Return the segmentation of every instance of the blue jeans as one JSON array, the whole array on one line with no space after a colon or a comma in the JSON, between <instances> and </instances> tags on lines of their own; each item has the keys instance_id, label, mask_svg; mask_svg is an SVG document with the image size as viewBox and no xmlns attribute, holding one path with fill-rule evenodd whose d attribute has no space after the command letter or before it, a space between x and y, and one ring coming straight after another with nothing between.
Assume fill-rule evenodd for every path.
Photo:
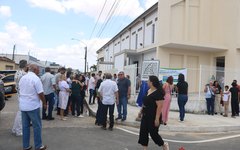
<instances>
[{"instance_id":1,"label":"blue jeans","mask_svg":"<svg viewBox=\"0 0 240 150\"><path fill-rule=\"evenodd\" d=\"M42 145L42 135L41 133L42 127L40 115L40 108L30 111L22 111L22 121L23 135L22 140L23 144L23 148L26 149L30 146L30 122L32 122L33 129L34 135L34 139L35 149L39 149Z\"/></svg>"},{"instance_id":2,"label":"blue jeans","mask_svg":"<svg viewBox=\"0 0 240 150\"><path fill-rule=\"evenodd\" d=\"M215 99L213 98L206 98L207 105L207 109L208 115L211 115L209 114L214 115L214 103Z\"/></svg>"},{"instance_id":3,"label":"blue jeans","mask_svg":"<svg viewBox=\"0 0 240 150\"><path fill-rule=\"evenodd\" d=\"M89 97L89 104L93 103L91 102L92 96L93 98L93 102L94 104L94 100L95 96L94 97L95 93L95 90L93 89L89 89L90 96Z\"/></svg>"},{"instance_id":4,"label":"blue jeans","mask_svg":"<svg viewBox=\"0 0 240 150\"><path fill-rule=\"evenodd\" d=\"M46 109L43 108L42 113L42 117L44 118L48 117L47 118L50 119L52 118L52 114L54 103L55 103L54 98L54 93L49 93L51 94L45 95L46 102L48 103L48 116L46 114Z\"/></svg>"},{"instance_id":5,"label":"blue jeans","mask_svg":"<svg viewBox=\"0 0 240 150\"><path fill-rule=\"evenodd\" d=\"M120 97L119 100L119 104L117 106L118 114L118 118L121 118L125 120L127 117L127 100L128 102L127 97Z\"/></svg>"},{"instance_id":6,"label":"blue jeans","mask_svg":"<svg viewBox=\"0 0 240 150\"><path fill-rule=\"evenodd\" d=\"M185 104L186 104L188 100L188 96L183 94L178 94L178 103L180 115L180 120L183 121L184 121L185 113Z\"/></svg>"}]
</instances>

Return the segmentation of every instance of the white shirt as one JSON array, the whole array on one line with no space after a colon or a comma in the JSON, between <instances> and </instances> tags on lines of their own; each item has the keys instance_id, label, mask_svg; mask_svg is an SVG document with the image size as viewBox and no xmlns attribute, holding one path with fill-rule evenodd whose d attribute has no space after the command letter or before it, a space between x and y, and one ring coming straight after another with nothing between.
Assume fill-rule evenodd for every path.
<instances>
[{"instance_id":1,"label":"white shirt","mask_svg":"<svg viewBox=\"0 0 240 150\"><path fill-rule=\"evenodd\" d=\"M223 96L223 101L227 102L228 101L230 96L230 92L228 91L224 91Z\"/></svg>"},{"instance_id":2,"label":"white shirt","mask_svg":"<svg viewBox=\"0 0 240 150\"><path fill-rule=\"evenodd\" d=\"M21 111L31 111L36 109L40 107L41 104L40 99L38 95L39 94L43 92L43 86L41 81L39 77L34 73L29 71L29 72L20 79L19 84L19 103L20 101L19 106Z\"/></svg>"},{"instance_id":3,"label":"white shirt","mask_svg":"<svg viewBox=\"0 0 240 150\"><path fill-rule=\"evenodd\" d=\"M53 76L51 73L47 72L41 77L42 84L43 82L44 95L48 95L54 92L53 85L56 85L55 80L54 74Z\"/></svg>"},{"instance_id":4,"label":"white shirt","mask_svg":"<svg viewBox=\"0 0 240 150\"><path fill-rule=\"evenodd\" d=\"M65 81L63 80L58 82L60 83L58 84L60 92L61 91L65 91L66 93L68 88L69 90L69 84Z\"/></svg>"},{"instance_id":5,"label":"white shirt","mask_svg":"<svg viewBox=\"0 0 240 150\"><path fill-rule=\"evenodd\" d=\"M103 104L106 105L113 105L115 102L115 92L119 91L118 90L118 87L116 83L116 82L113 81L109 79L106 79L106 80L102 82L98 90L103 98L102 101Z\"/></svg>"},{"instance_id":6,"label":"white shirt","mask_svg":"<svg viewBox=\"0 0 240 150\"><path fill-rule=\"evenodd\" d=\"M91 89L95 90L95 81L94 77L91 77L89 81L89 89Z\"/></svg>"}]
</instances>

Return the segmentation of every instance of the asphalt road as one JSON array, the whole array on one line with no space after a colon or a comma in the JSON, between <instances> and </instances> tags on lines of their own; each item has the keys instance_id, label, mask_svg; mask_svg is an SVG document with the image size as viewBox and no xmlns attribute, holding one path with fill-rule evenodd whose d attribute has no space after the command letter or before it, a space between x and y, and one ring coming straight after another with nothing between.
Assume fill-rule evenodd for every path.
<instances>
[{"instance_id":1,"label":"asphalt road","mask_svg":"<svg viewBox=\"0 0 240 150\"><path fill-rule=\"evenodd\" d=\"M138 139L138 134L139 130L135 128L122 126L116 126L113 131L103 130L99 127L94 125L94 118L89 117L79 118L73 117L69 117L67 121L61 121L57 119L53 121L43 121L43 144L47 145L49 150L138 150L143 148L137 143ZM191 133L161 132L160 133L164 139L169 142L170 150L177 150L181 147L183 147L187 150L239 150L240 136L240 132L236 132L214 133ZM1 112L0 117L0 150L22 150L22 137L17 137L11 134L11 129L17 107L16 99L12 98L7 101L7 105L3 112ZM163 149L156 145L150 140L149 146L149 150L156 150ZM33 145L33 138L32 136L31 144ZM230 137L234 135L236 137Z\"/></svg>"}]
</instances>

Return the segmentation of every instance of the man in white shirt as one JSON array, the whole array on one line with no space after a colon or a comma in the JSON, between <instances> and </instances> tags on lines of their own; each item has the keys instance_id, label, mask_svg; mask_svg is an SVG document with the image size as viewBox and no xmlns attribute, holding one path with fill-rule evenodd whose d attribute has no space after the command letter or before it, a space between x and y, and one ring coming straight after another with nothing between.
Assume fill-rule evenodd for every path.
<instances>
[{"instance_id":1,"label":"man in white shirt","mask_svg":"<svg viewBox=\"0 0 240 150\"><path fill-rule=\"evenodd\" d=\"M103 112L103 124L102 129L106 130L106 126L107 116L108 108L109 110L109 117L110 123L109 130L111 131L113 130L114 120L114 112L115 100L118 104L118 87L116 83L117 82L112 81L112 75L109 73L107 73L106 76L106 80L103 81L100 86L98 90L101 96L102 96Z\"/></svg>"},{"instance_id":2,"label":"man in white shirt","mask_svg":"<svg viewBox=\"0 0 240 150\"><path fill-rule=\"evenodd\" d=\"M49 67L46 67L45 69L45 73L41 78L41 79L43 86L44 94L46 101L47 104L48 102L48 115L46 115L46 109L43 109L42 112L42 119L45 120L54 120L54 118L52 116L53 107L54 103L54 92L56 88L55 77L49 72L51 71Z\"/></svg>"},{"instance_id":3,"label":"man in white shirt","mask_svg":"<svg viewBox=\"0 0 240 150\"><path fill-rule=\"evenodd\" d=\"M96 84L95 77L95 73L92 73L92 75L89 81L89 92L90 94L89 99L89 103L90 105L93 104L91 101L95 94L95 88Z\"/></svg>"},{"instance_id":4,"label":"man in white shirt","mask_svg":"<svg viewBox=\"0 0 240 150\"><path fill-rule=\"evenodd\" d=\"M33 64L32 63L29 67L29 72L20 79L19 84L19 102L20 102L19 106L22 113L22 117L23 137L22 139L23 143L23 148L24 150L28 150L32 149L32 146L30 146L30 122L32 122L33 129L34 135L34 139L35 149L38 150L45 150L46 146L42 145L42 134L41 136L42 125L40 115L40 109L41 101L40 103L41 100L43 104L43 108L46 109L47 105L46 106L46 101L44 96L42 83L40 79L37 75L39 74L39 67Z\"/></svg>"}]
</instances>

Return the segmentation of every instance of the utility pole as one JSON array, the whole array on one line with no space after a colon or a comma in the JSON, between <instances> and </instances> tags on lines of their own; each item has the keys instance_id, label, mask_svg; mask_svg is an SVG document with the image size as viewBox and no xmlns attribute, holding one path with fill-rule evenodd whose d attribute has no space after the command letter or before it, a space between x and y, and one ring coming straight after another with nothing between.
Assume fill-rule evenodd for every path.
<instances>
[{"instance_id":1,"label":"utility pole","mask_svg":"<svg viewBox=\"0 0 240 150\"><path fill-rule=\"evenodd\" d=\"M15 54L16 44L14 44L13 49L12 59L14 62L15 56Z\"/></svg>"},{"instance_id":2,"label":"utility pole","mask_svg":"<svg viewBox=\"0 0 240 150\"><path fill-rule=\"evenodd\" d=\"M85 48L85 59L84 57L85 61L85 67L84 72L86 76L86 73L87 69L86 71L87 65L87 45Z\"/></svg>"}]
</instances>

